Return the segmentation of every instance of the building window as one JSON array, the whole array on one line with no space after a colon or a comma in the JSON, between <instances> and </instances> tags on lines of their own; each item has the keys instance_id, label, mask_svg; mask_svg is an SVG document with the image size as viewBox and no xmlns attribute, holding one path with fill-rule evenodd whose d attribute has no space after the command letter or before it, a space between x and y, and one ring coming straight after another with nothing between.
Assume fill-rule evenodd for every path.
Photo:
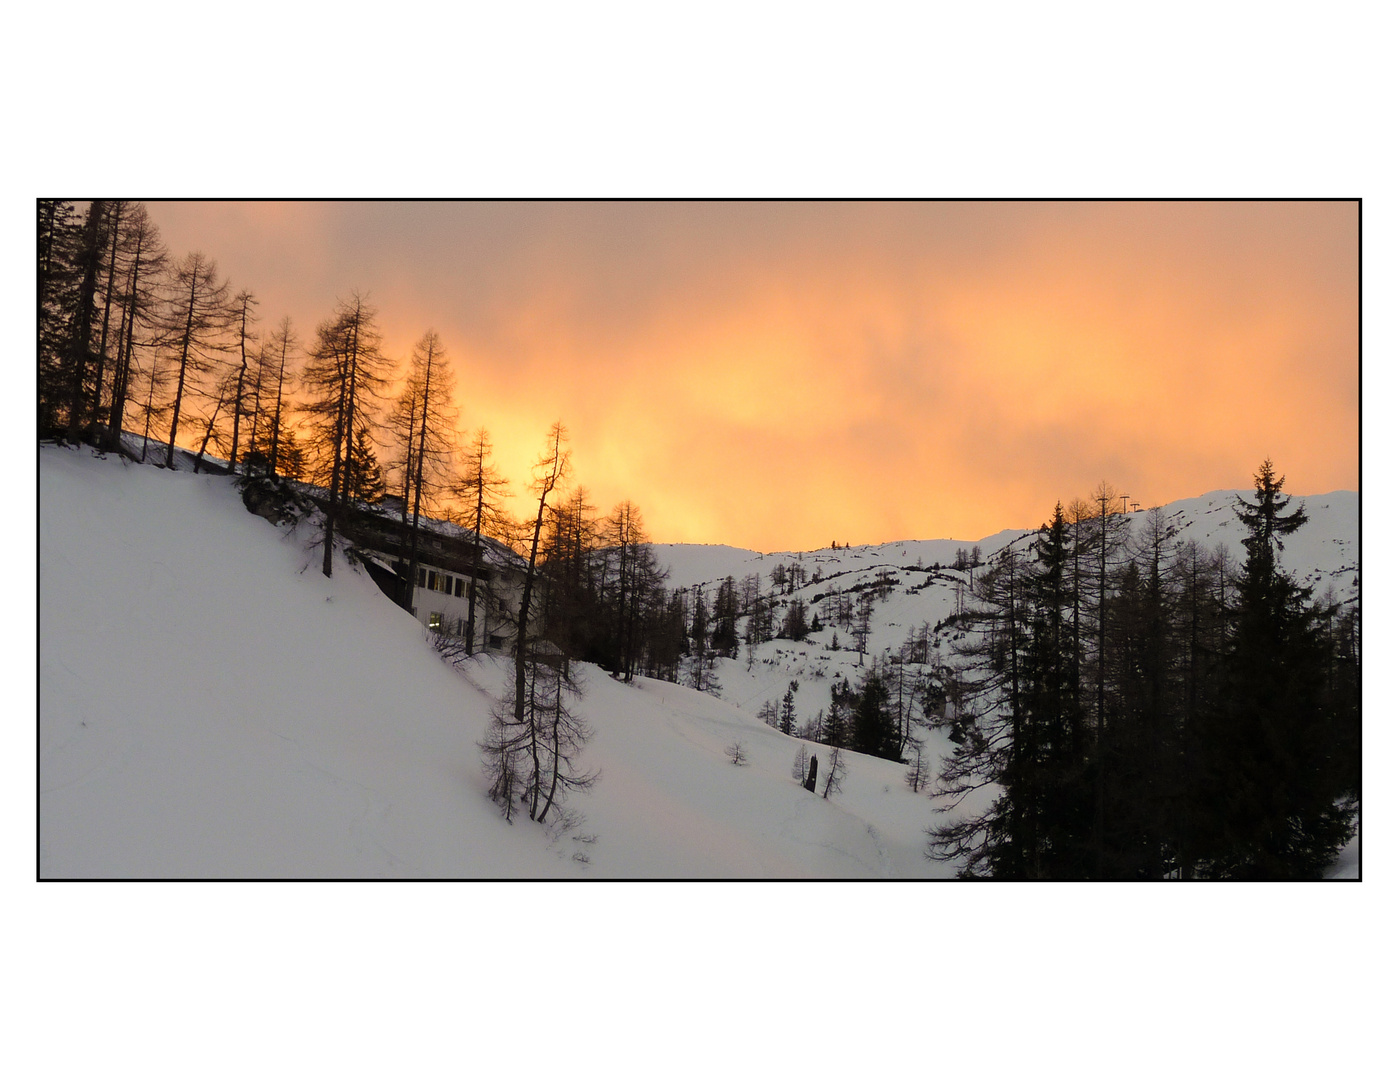
<instances>
[{"instance_id":1,"label":"building window","mask_svg":"<svg viewBox=\"0 0 1398 1080\"><path fill-rule=\"evenodd\" d=\"M418 571L418 587L425 588L427 584L427 573L426 569L420 567Z\"/></svg>"},{"instance_id":2,"label":"building window","mask_svg":"<svg viewBox=\"0 0 1398 1080\"><path fill-rule=\"evenodd\" d=\"M503 636L491 634L489 638L489 644L491 648L500 649L504 646Z\"/></svg>"},{"instance_id":3,"label":"building window","mask_svg":"<svg viewBox=\"0 0 1398 1080\"><path fill-rule=\"evenodd\" d=\"M443 627L443 614L439 612L432 612L429 615L428 629L435 631L441 631Z\"/></svg>"},{"instance_id":4,"label":"building window","mask_svg":"<svg viewBox=\"0 0 1398 1080\"><path fill-rule=\"evenodd\" d=\"M464 588L464 579L460 578L457 578L455 584L455 596L459 598L463 596Z\"/></svg>"}]
</instances>

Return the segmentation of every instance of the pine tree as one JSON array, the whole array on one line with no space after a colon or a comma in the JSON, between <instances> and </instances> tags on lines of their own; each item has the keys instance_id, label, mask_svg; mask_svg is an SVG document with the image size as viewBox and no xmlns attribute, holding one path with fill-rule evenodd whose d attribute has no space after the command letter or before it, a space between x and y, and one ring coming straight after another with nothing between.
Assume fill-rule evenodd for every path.
<instances>
[{"instance_id":1,"label":"pine tree","mask_svg":"<svg viewBox=\"0 0 1398 1080\"><path fill-rule=\"evenodd\" d=\"M580 485L551 508L541 558L539 619L542 635L564 653L565 663L574 658L616 664L617 612L604 610L600 591L605 583L608 552L596 557L601 534L586 489Z\"/></svg>"},{"instance_id":2,"label":"pine tree","mask_svg":"<svg viewBox=\"0 0 1398 1080\"><path fill-rule=\"evenodd\" d=\"M633 678L641 657L648 610L662 603L664 574L659 567L647 536L640 508L626 500L616 506L601 527L605 547L601 555L601 569L606 585L599 590L605 614L599 611L596 620L607 625L610 639L597 655L608 663L614 677L629 681Z\"/></svg>"},{"instance_id":3,"label":"pine tree","mask_svg":"<svg viewBox=\"0 0 1398 1080\"><path fill-rule=\"evenodd\" d=\"M171 425L167 445L165 468L172 468L180 418L188 388L198 387L201 378L214 372L222 361L232 317L228 296L228 282L218 280L216 264L199 252L189 254L175 269L171 282L172 297L165 337L175 368L176 386L171 411Z\"/></svg>"},{"instance_id":4,"label":"pine tree","mask_svg":"<svg viewBox=\"0 0 1398 1080\"><path fill-rule=\"evenodd\" d=\"M598 773L581 769L578 758L593 734L590 727L570 704L581 696L580 688L570 679L562 666L536 665L534 681L544 683L536 697L535 706L541 712L538 720L543 730L546 777L541 777L539 789L543 794L543 805L538 810L534 819L542 823L554 806L563 804L569 793L588 789L597 781Z\"/></svg>"},{"instance_id":5,"label":"pine tree","mask_svg":"<svg viewBox=\"0 0 1398 1080\"><path fill-rule=\"evenodd\" d=\"M853 709L850 749L857 752L899 761L900 732L891 711L887 684L879 670L871 667L862 682Z\"/></svg>"},{"instance_id":6,"label":"pine tree","mask_svg":"<svg viewBox=\"0 0 1398 1080\"><path fill-rule=\"evenodd\" d=\"M690 648L692 653L702 658L709 648L708 611L701 586L696 585L694 589L694 598L692 608L692 619L689 630Z\"/></svg>"},{"instance_id":7,"label":"pine tree","mask_svg":"<svg viewBox=\"0 0 1398 1080\"><path fill-rule=\"evenodd\" d=\"M533 614L531 607L539 563L540 542L549 498L571 471L571 454L565 446L567 433L561 422L555 422L548 433L545 449L533 467L534 488L539 500L529 546L514 642L515 670L513 715L515 723L525 729L530 757L530 776L539 778L543 734L526 692L533 685L528 679L531 658L530 620ZM534 818L538 808L539 786L536 781L530 789L530 817Z\"/></svg>"},{"instance_id":8,"label":"pine tree","mask_svg":"<svg viewBox=\"0 0 1398 1080\"><path fill-rule=\"evenodd\" d=\"M1041 837L1035 786L1035 764L1029 749L1036 744L1035 717L1030 710L1033 671L1030 598L1031 576L1024 552L1008 546L1000 551L975 586L977 603L964 617L972 633L956 650L960 668L955 677L964 696L959 718L964 739L943 763L933 794L947 799L947 820L929 830L928 858L962 862L963 876L1029 877L1038 871ZM991 783L997 783L1004 793L985 811L967 816L960 811L965 798Z\"/></svg>"},{"instance_id":9,"label":"pine tree","mask_svg":"<svg viewBox=\"0 0 1398 1080\"><path fill-rule=\"evenodd\" d=\"M453 432L456 420L454 380L440 337L434 330L427 331L414 347L404 388L386 426L397 439L399 452L391 467L399 477L403 503L402 512L409 556L400 584L399 604L405 609L411 609L414 586L417 577L420 517L425 510L431 510L448 483L454 446Z\"/></svg>"},{"instance_id":10,"label":"pine tree","mask_svg":"<svg viewBox=\"0 0 1398 1080\"><path fill-rule=\"evenodd\" d=\"M1198 808L1204 801L1203 783L1204 742L1209 726L1205 719L1219 713L1227 614L1227 597L1220 596L1214 582L1226 581L1229 575L1224 553L1206 554L1197 542L1191 540L1176 550L1172 571L1178 597L1180 666L1179 730L1173 770L1177 802L1174 828L1180 877L1188 879L1195 875L1197 825L1195 820Z\"/></svg>"},{"instance_id":11,"label":"pine tree","mask_svg":"<svg viewBox=\"0 0 1398 1080\"><path fill-rule=\"evenodd\" d=\"M703 693L713 693L717 686L713 671L714 661L712 648L709 643L709 605L705 604L702 585L694 585L693 617L689 627L689 650L691 657L689 664L689 685Z\"/></svg>"},{"instance_id":12,"label":"pine tree","mask_svg":"<svg viewBox=\"0 0 1398 1080\"><path fill-rule=\"evenodd\" d=\"M856 648L860 655L860 663L863 664L863 658L868 646L868 640L870 635L873 603L873 596L869 591L864 591L859 594L856 613L852 625Z\"/></svg>"},{"instance_id":13,"label":"pine tree","mask_svg":"<svg viewBox=\"0 0 1398 1080\"><path fill-rule=\"evenodd\" d=\"M712 636L712 647L723 656L731 658L736 654L738 642L737 622L739 614L737 587L733 576L727 576L719 585L714 604L714 624Z\"/></svg>"},{"instance_id":14,"label":"pine tree","mask_svg":"<svg viewBox=\"0 0 1398 1080\"><path fill-rule=\"evenodd\" d=\"M97 295L105 264L109 232L109 202L101 199L91 201L77 242L72 269L76 285L63 353L62 378L67 394L66 440L77 443L83 427L89 421L96 393L92 385L91 375L96 369L96 360L92 340L93 325L96 318Z\"/></svg>"},{"instance_id":15,"label":"pine tree","mask_svg":"<svg viewBox=\"0 0 1398 1080\"><path fill-rule=\"evenodd\" d=\"M647 632L646 671L650 676L676 682L680 679L680 666L685 653L687 617L686 603L687 591L681 587L658 599L651 613L651 624Z\"/></svg>"},{"instance_id":16,"label":"pine tree","mask_svg":"<svg viewBox=\"0 0 1398 1080\"><path fill-rule=\"evenodd\" d=\"M1094 490L1091 500L1095 511L1090 532L1091 560L1094 573L1090 586L1095 592L1095 631L1093 635L1094 654L1092 664L1095 686L1094 725L1094 823L1093 827L1094 873L1099 878L1107 876L1107 807L1114 797L1117 778L1111 774L1110 765L1114 756L1111 728L1107 711L1107 690L1109 651L1107 614L1111 599L1111 582L1129 524L1125 516L1113 509L1120 494L1104 480Z\"/></svg>"},{"instance_id":17,"label":"pine tree","mask_svg":"<svg viewBox=\"0 0 1398 1080\"><path fill-rule=\"evenodd\" d=\"M522 786L522 753L517 738L518 732L513 721L513 703L507 698L496 703L492 711L490 724L485 735L477 745L482 754L481 767L489 784L488 794L499 806L507 822L512 820L517 801L517 793Z\"/></svg>"},{"instance_id":18,"label":"pine tree","mask_svg":"<svg viewBox=\"0 0 1398 1080\"><path fill-rule=\"evenodd\" d=\"M1030 645L1026 658L1027 691L1025 735L1027 742L1022 758L1024 797L1031 802L1031 862L1034 876L1057 879L1085 877L1091 823L1085 798L1087 792L1082 709L1080 705L1073 614L1078 608L1076 586L1079 580L1071 571L1072 545L1067 514L1059 502L1050 521L1041 528L1033 546L1036 564L1028 580L1026 597L1030 623Z\"/></svg>"},{"instance_id":19,"label":"pine tree","mask_svg":"<svg viewBox=\"0 0 1398 1080\"><path fill-rule=\"evenodd\" d=\"M925 755L923 741L915 738L909 740L907 745L911 749L913 758L905 775L905 781L915 793L919 793L926 785L930 777L930 768Z\"/></svg>"},{"instance_id":20,"label":"pine tree","mask_svg":"<svg viewBox=\"0 0 1398 1080\"><path fill-rule=\"evenodd\" d=\"M77 253L80 242L81 227L74 203L61 200L41 199L37 201L38 397L39 414L38 429L41 438L60 434L60 418L66 411L71 382L67 375L67 336L77 303Z\"/></svg>"},{"instance_id":21,"label":"pine tree","mask_svg":"<svg viewBox=\"0 0 1398 1080\"><path fill-rule=\"evenodd\" d=\"M804 601L800 597L796 597L789 603L781 635L793 641L800 641L804 639L809 631L806 618L807 607Z\"/></svg>"},{"instance_id":22,"label":"pine tree","mask_svg":"<svg viewBox=\"0 0 1398 1080\"><path fill-rule=\"evenodd\" d=\"M843 754L841 748L837 746L832 746L829 757L824 788L821 797L827 800L832 793L840 793L842 789L842 782L846 774L846 768Z\"/></svg>"},{"instance_id":23,"label":"pine tree","mask_svg":"<svg viewBox=\"0 0 1398 1080\"><path fill-rule=\"evenodd\" d=\"M786 735L791 735L795 732L796 722L794 696L798 686L797 681L791 681L782 699L778 725L779 730Z\"/></svg>"},{"instance_id":24,"label":"pine tree","mask_svg":"<svg viewBox=\"0 0 1398 1080\"><path fill-rule=\"evenodd\" d=\"M333 545L337 522L344 502L373 487L377 463L368 468L373 455L360 452L359 444L372 451L368 428L387 382L389 363L382 353L374 312L357 293L340 303L334 315L317 328L317 341L301 373L305 396L303 411L310 421L316 466L315 479L326 488L322 574L331 577ZM355 493L351 493L350 476L354 474Z\"/></svg>"},{"instance_id":25,"label":"pine tree","mask_svg":"<svg viewBox=\"0 0 1398 1080\"><path fill-rule=\"evenodd\" d=\"M464 507L458 522L471 530L471 563L467 589L468 609L466 636L468 650L475 649L479 582L481 575L483 538L487 530L494 532L505 531L509 524L503 508L503 501L508 493L508 485L490 460L493 450L488 431L482 426L470 436L465 453L464 469L453 491L454 495Z\"/></svg>"},{"instance_id":26,"label":"pine tree","mask_svg":"<svg viewBox=\"0 0 1398 1080\"><path fill-rule=\"evenodd\" d=\"M143 374L137 355L137 348L148 349L159 343L160 285L168 270L168 256L157 229L144 206L138 202L131 207L123 239L128 258L128 266L122 280L121 305L116 358L113 370L111 399L107 417L107 449L117 451L126 422L128 406ZM152 387L155 381L153 368L150 374Z\"/></svg>"},{"instance_id":27,"label":"pine tree","mask_svg":"<svg viewBox=\"0 0 1398 1080\"><path fill-rule=\"evenodd\" d=\"M133 206L129 201L113 200L109 203L106 226L108 235L104 261L102 287L102 316L95 356L95 368L91 397L87 404L88 418L94 427L105 422L108 411L104 406L107 380L113 366L109 346L119 342L120 336L112 317L115 309L119 307L118 295L121 281L126 275L125 257L127 253L124 241Z\"/></svg>"},{"instance_id":28,"label":"pine tree","mask_svg":"<svg viewBox=\"0 0 1398 1080\"><path fill-rule=\"evenodd\" d=\"M274 388L271 394L270 424L271 438L267 452L269 476L276 476L283 467L282 451L285 427L282 411L286 378L300 351L300 344L289 317L283 317L276 333L269 344L275 357L276 373ZM269 387L274 382L268 377ZM287 475L297 475L288 471Z\"/></svg>"},{"instance_id":29,"label":"pine tree","mask_svg":"<svg viewBox=\"0 0 1398 1080\"><path fill-rule=\"evenodd\" d=\"M851 737L851 722L850 717L855 696L847 678L839 681L832 680L830 691L831 700L821 737L823 742L833 747L849 747Z\"/></svg>"},{"instance_id":30,"label":"pine tree","mask_svg":"<svg viewBox=\"0 0 1398 1080\"><path fill-rule=\"evenodd\" d=\"M257 319L252 310L259 302L253 294L246 289L240 291L234 299L232 309L237 326L238 346L238 364L231 406L231 416L232 428L228 460L230 471L236 473L240 445L241 421L255 414L255 408L250 396L251 389L249 353L257 335L251 326Z\"/></svg>"},{"instance_id":31,"label":"pine tree","mask_svg":"<svg viewBox=\"0 0 1398 1080\"><path fill-rule=\"evenodd\" d=\"M1266 459L1255 478L1255 503L1239 500L1235 513L1250 533L1243 543L1247 554L1238 583L1233 633L1225 655L1222 709L1209 742L1206 783L1213 828L1201 841L1201 854L1209 871L1220 876L1262 879L1317 878L1353 834L1357 804L1333 764L1342 739L1325 704L1327 656L1309 589L1299 586L1277 564L1285 538L1306 524L1304 505L1289 512L1283 482Z\"/></svg>"},{"instance_id":32,"label":"pine tree","mask_svg":"<svg viewBox=\"0 0 1398 1080\"><path fill-rule=\"evenodd\" d=\"M1118 760L1112 771L1122 777L1118 801L1121 819L1115 826L1126 842L1116 845L1126 857L1113 876L1160 879L1179 859L1174 829L1180 817L1180 774L1178 752L1181 737L1180 642L1176 597L1169 587L1167 550L1175 533L1158 507L1146 513L1132 545L1132 560L1123 573L1114 613L1118 632L1113 653L1118 722L1122 728L1115 745Z\"/></svg>"},{"instance_id":33,"label":"pine tree","mask_svg":"<svg viewBox=\"0 0 1398 1080\"><path fill-rule=\"evenodd\" d=\"M344 470L343 489L345 499L370 504L378 503L386 494L386 487L373 442L367 425L357 425L355 436L346 459Z\"/></svg>"}]
</instances>

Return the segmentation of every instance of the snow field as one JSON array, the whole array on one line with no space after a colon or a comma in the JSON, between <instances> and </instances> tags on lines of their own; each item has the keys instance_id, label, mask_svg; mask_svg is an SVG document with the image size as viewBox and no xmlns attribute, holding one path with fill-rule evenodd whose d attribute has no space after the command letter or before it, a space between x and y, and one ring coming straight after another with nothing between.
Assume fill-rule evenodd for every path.
<instances>
[{"instance_id":1,"label":"snow field","mask_svg":"<svg viewBox=\"0 0 1398 1080\"><path fill-rule=\"evenodd\" d=\"M645 678L628 687L589 665L578 665L586 692L577 709L596 731L581 761L601 773L597 786L572 800L583 821L568 830L503 819L487 797L476 745L510 671L502 658L481 658L455 671L440 660L415 622L342 557L327 581L308 529L289 533L247 513L228 479L171 472L52 447L40 448L39 865L41 877L636 878L932 877L955 872L923 858L924 831L934 820L934 803L907 788L901 764L847 753L843 790L828 800L804 791L789 775L799 743L755 719L763 701L779 701L793 678L801 724L828 706L831 680L845 675L856 686L864 670L848 633L829 626L800 643L776 639L717 664L719 697ZM942 620L955 609L954 575L929 580L929 567L974 544L949 539L803 554L801 562L824 579L798 590L803 599L893 573L893 591L874 606L868 657L898 649L912 627ZM1288 543L1284 561L1321 590L1332 582L1341 596L1354 594L1357 495L1335 493L1306 499L1313 522ZM674 586L747 575L796 559L717 547L656 545ZM1165 508L1185 538L1239 547L1242 531L1231 512L1232 493L1216 493ZM932 768L951 746L939 730L922 732ZM1027 535L1009 530L978 542L985 557ZM809 744L820 762L817 792L823 791L829 748ZM748 764L733 766L727 749L740 741ZM1352 850L1334 872L1356 872ZM942 657L949 659L952 638L942 633ZM827 649L833 632L847 648Z\"/></svg>"},{"instance_id":2,"label":"snow field","mask_svg":"<svg viewBox=\"0 0 1398 1080\"><path fill-rule=\"evenodd\" d=\"M460 674L440 661L415 622L342 558L327 581L307 535L279 529L246 512L228 479L169 472L46 446L40 451L39 868L43 878L176 878L901 877L952 873L920 855L932 805L903 786L900 765L851 755L843 793L827 801L802 790L789 776L798 744L728 703L674 685L644 680L627 687L584 665L587 694L579 710L597 731L583 762L602 773L597 787L573 800L586 821L561 834L521 819L507 825L486 797L476 749L506 671L500 659L475 660ZM750 764L736 768L725 751L742 740Z\"/></svg>"}]
</instances>

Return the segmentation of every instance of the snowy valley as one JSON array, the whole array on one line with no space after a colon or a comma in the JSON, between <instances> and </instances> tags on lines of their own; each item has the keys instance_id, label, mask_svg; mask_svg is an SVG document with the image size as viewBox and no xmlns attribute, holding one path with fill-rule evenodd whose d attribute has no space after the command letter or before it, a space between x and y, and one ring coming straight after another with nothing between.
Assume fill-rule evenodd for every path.
<instances>
[{"instance_id":1,"label":"snowy valley","mask_svg":"<svg viewBox=\"0 0 1398 1080\"><path fill-rule=\"evenodd\" d=\"M901 649L911 633L930 628L933 663L949 654L955 631L946 621L965 600L974 569L952 570L958 551L978 547L986 560L1006 545L1027 545L1033 533L1009 530L976 541L928 540L774 555L701 545L653 545L671 588L699 586L709 596L721 581L799 568L798 585L772 591L778 611L800 598L816 616L835 593L874 595L863 655L845 630L826 624L800 641L776 638L714 661L711 693L639 676L629 685L590 665L578 665L585 692L578 708L596 733L585 749L586 766L600 773L596 787L573 798L566 826L505 821L487 795L478 746L510 671L505 657L483 655L453 667L441 659L417 621L390 602L362 569L339 556L332 579L323 578L308 530L279 528L247 512L228 477L171 472L44 444L39 450L39 876L46 878L901 878L954 876L958 868L923 856L936 804L907 785L901 763L847 752L842 786L826 798L806 790L791 776L802 742L762 722L758 712L792 687L796 721L807 724L829 703L831 683ZM1343 600L1357 595L1358 496L1339 492L1305 498L1310 524L1286 544L1283 565L1304 583ZM1163 508L1179 539L1242 551L1233 492L1217 492ZM945 728L919 728L933 767L952 747ZM1353 843L1335 873L1354 876ZM828 748L807 742L824 767Z\"/></svg>"}]
</instances>

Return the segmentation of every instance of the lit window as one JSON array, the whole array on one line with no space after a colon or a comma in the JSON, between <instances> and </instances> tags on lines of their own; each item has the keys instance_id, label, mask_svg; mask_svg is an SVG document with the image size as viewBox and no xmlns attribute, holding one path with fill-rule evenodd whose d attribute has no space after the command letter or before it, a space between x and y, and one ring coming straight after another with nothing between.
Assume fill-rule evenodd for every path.
<instances>
[{"instance_id":1,"label":"lit window","mask_svg":"<svg viewBox=\"0 0 1398 1080\"><path fill-rule=\"evenodd\" d=\"M443 624L443 614L439 612L432 612L429 615L428 629L441 632Z\"/></svg>"}]
</instances>

